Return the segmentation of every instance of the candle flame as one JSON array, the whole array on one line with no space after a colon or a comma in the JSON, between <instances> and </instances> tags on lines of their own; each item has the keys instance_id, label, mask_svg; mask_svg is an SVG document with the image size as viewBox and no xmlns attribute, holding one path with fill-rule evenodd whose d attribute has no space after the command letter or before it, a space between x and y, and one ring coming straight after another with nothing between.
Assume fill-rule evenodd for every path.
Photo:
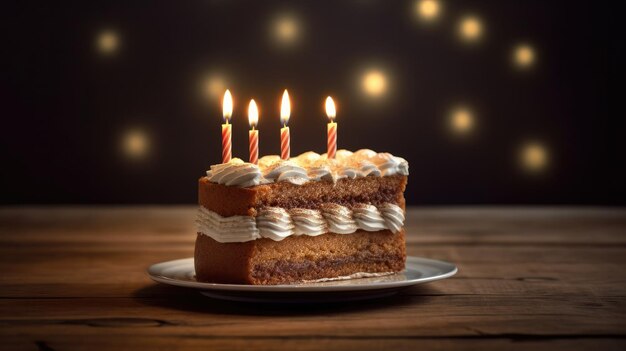
<instances>
[{"instance_id":1,"label":"candle flame","mask_svg":"<svg viewBox=\"0 0 626 351\"><path fill-rule=\"evenodd\" d=\"M254 100L255 99L251 99L248 110L248 118L250 126L254 129L257 126L258 122L258 116L259 114L257 106Z\"/></svg>"},{"instance_id":2,"label":"candle flame","mask_svg":"<svg viewBox=\"0 0 626 351\"><path fill-rule=\"evenodd\" d=\"M290 106L289 95L286 89L285 90L282 97L281 110L281 123L286 126L289 120L290 116L291 108Z\"/></svg>"},{"instance_id":3,"label":"candle flame","mask_svg":"<svg viewBox=\"0 0 626 351\"><path fill-rule=\"evenodd\" d=\"M227 89L224 94L223 103L223 116L226 122L228 123L232 115L233 107L233 103L231 94L229 90Z\"/></svg>"},{"instance_id":4,"label":"candle flame","mask_svg":"<svg viewBox=\"0 0 626 351\"><path fill-rule=\"evenodd\" d=\"M332 122L336 116L336 110L335 105L333 100L329 95L326 100L325 106L326 108L326 113L328 117Z\"/></svg>"}]
</instances>

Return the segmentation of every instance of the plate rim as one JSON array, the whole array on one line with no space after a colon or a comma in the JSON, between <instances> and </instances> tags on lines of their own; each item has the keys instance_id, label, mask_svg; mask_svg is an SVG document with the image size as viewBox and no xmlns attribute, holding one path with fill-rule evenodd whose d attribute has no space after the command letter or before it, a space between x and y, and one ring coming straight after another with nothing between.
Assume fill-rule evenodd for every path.
<instances>
[{"instance_id":1,"label":"plate rim","mask_svg":"<svg viewBox=\"0 0 626 351\"><path fill-rule=\"evenodd\" d=\"M193 266L193 257L165 261L153 264L147 269L147 273L150 278L158 283L202 290L209 290L253 292L328 292L373 290L405 287L445 279L455 275L458 271L458 267L454 264L446 261L438 260L415 256L407 256L405 271L410 265L425 264L438 267L447 266L447 270L441 274L425 277L396 281L386 281L367 284L327 285L322 286L302 284L264 285L228 284L191 281L172 278L159 273L163 266L182 265L188 265L190 261Z\"/></svg>"}]
</instances>

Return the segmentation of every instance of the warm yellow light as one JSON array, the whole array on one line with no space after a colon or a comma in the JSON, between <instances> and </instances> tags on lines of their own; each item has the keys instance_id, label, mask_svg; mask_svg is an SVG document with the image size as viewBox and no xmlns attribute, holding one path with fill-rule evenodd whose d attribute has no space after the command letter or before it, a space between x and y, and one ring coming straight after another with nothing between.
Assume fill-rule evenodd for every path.
<instances>
[{"instance_id":1,"label":"warm yellow light","mask_svg":"<svg viewBox=\"0 0 626 351\"><path fill-rule=\"evenodd\" d=\"M291 109L289 97L287 90L285 88L285 90L282 97L281 108L281 113L280 117L281 119L281 123L286 126L289 120L290 116Z\"/></svg>"},{"instance_id":2,"label":"warm yellow light","mask_svg":"<svg viewBox=\"0 0 626 351\"><path fill-rule=\"evenodd\" d=\"M366 72L362 80L362 84L364 92L369 95L373 97L378 97L382 95L386 92L387 86L387 80L385 75L381 72L377 70L371 70L373 71Z\"/></svg>"},{"instance_id":3,"label":"warm yellow light","mask_svg":"<svg viewBox=\"0 0 626 351\"><path fill-rule=\"evenodd\" d=\"M460 23L459 29L461 37L468 41L475 41L481 37L483 30L481 21L477 17L469 16L462 19Z\"/></svg>"},{"instance_id":4,"label":"warm yellow light","mask_svg":"<svg viewBox=\"0 0 626 351\"><path fill-rule=\"evenodd\" d=\"M277 18L274 23L274 35L277 41L284 44L288 44L292 43L296 41L299 35L299 28L298 21L293 16L289 15L284 15Z\"/></svg>"},{"instance_id":5,"label":"warm yellow light","mask_svg":"<svg viewBox=\"0 0 626 351\"><path fill-rule=\"evenodd\" d=\"M257 127L259 114L257 106L254 100L255 99L251 99L248 110L248 117L249 123L252 128L253 128Z\"/></svg>"},{"instance_id":6,"label":"warm yellow light","mask_svg":"<svg viewBox=\"0 0 626 351\"><path fill-rule=\"evenodd\" d=\"M518 66L523 68L531 66L534 62L535 58L535 53L532 47L526 44L519 44L514 50L514 63Z\"/></svg>"},{"instance_id":7,"label":"warm yellow light","mask_svg":"<svg viewBox=\"0 0 626 351\"><path fill-rule=\"evenodd\" d=\"M227 86L226 80L222 75L213 74L206 78L203 84L204 94L205 92L206 96L217 101L221 98L224 91L225 91Z\"/></svg>"},{"instance_id":8,"label":"warm yellow light","mask_svg":"<svg viewBox=\"0 0 626 351\"><path fill-rule=\"evenodd\" d=\"M223 116L227 124L232 116L233 109L233 105L232 96L229 90L227 89L224 94L223 103Z\"/></svg>"},{"instance_id":9,"label":"warm yellow light","mask_svg":"<svg viewBox=\"0 0 626 351\"><path fill-rule=\"evenodd\" d=\"M438 17L440 10L440 4L438 0L421 0L417 2L417 10L418 14L422 19L427 20L433 20Z\"/></svg>"},{"instance_id":10,"label":"warm yellow light","mask_svg":"<svg viewBox=\"0 0 626 351\"><path fill-rule=\"evenodd\" d=\"M125 133L122 139L122 150L127 157L135 159L144 157L148 153L149 147L149 139L147 135L144 131L140 130L130 130Z\"/></svg>"},{"instance_id":11,"label":"warm yellow light","mask_svg":"<svg viewBox=\"0 0 626 351\"><path fill-rule=\"evenodd\" d=\"M100 52L104 54L111 54L118 50L119 42L118 36L115 32L109 31L102 31L98 36L96 43L97 43L97 47Z\"/></svg>"},{"instance_id":12,"label":"warm yellow light","mask_svg":"<svg viewBox=\"0 0 626 351\"><path fill-rule=\"evenodd\" d=\"M474 119L473 115L469 109L465 108L457 108L452 112L450 122L450 126L452 130L458 134L466 134L473 129L474 123Z\"/></svg>"},{"instance_id":13,"label":"warm yellow light","mask_svg":"<svg viewBox=\"0 0 626 351\"><path fill-rule=\"evenodd\" d=\"M325 105L326 113L328 117L331 121L334 121L334 119L336 116L336 110L335 105L333 99L329 96L328 96L325 102Z\"/></svg>"},{"instance_id":14,"label":"warm yellow light","mask_svg":"<svg viewBox=\"0 0 626 351\"><path fill-rule=\"evenodd\" d=\"M543 170L547 166L548 160L548 152L546 148L542 145L536 142L529 142L522 147L521 152L521 161L522 165L527 171L536 172Z\"/></svg>"}]
</instances>

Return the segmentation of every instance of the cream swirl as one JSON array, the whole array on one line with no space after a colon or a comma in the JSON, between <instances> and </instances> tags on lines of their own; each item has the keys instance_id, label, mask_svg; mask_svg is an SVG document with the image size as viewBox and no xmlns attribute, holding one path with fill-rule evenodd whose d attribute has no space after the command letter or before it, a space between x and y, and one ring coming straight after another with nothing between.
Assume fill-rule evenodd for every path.
<instances>
[{"instance_id":1,"label":"cream swirl","mask_svg":"<svg viewBox=\"0 0 626 351\"><path fill-rule=\"evenodd\" d=\"M215 183L233 186L246 187L275 182L285 181L295 184L300 185L310 181L335 181L345 178L354 179L360 177L374 176L409 175L408 163L404 158L394 156L388 153L377 153L368 149L362 149L353 153L346 150L338 150L335 159L328 159L326 154L321 155L310 151L288 160L282 160L276 155L268 155L260 158L258 166L250 163L246 163L239 159L234 159L228 163L224 164L213 165L207 173L208 180Z\"/></svg>"},{"instance_id":2,"label":"cream swirl","mask_svg":"<svg viewBox=\"0 0 626 351\"><path fill-rule=\"evenodd\" d=\"M269 166L264 175L267 180L276 182L285 181L295 184L300 185L308 181L309 179L307 172L304 168L300 166L296 163L289 160L277 162Z\"/></svg>"},{"instance_id":3,"label":"cream swirl","mask_svg":"<svg viewBox=\"0 0 626 351\"><path fill-rule=\"evenodd\" d=\"M349 234L355 232L358 228L358 227L355 221L352 217L352 211L346 207L333 203L325 203L320 206L323 217L327 220L329 231L338 234Z\"/></svg>"},{"instance_id":4,"label":"cream swirl","mask_svg":"<svg viewBox=\"0 0 626 351\"><path fill-rule=\"evenodd\" d=\"M389 153L380 153L375 156L371 158L371 162L375 163L377 167L380 171L382 176L394 175L395 174L408 175L408 162L402 158L393 156Z\"/></svg>"},{"instance_id":5,"label":"cream swirl","mask_svg":"<svg viewBox=\"0 0 626 351\"><path fill-rule=\"evenodd\" d=\"M405 218L405 214L403 209L399 206L395 204L390 203L386 203L377 208L381 213L386 225L388 229L394 233L398 233L404 224Z\"/></svg>"},{"instance_id":6,"label":"cream swirl","mask_svg":"<svg viewBox=\"0 0 626 351\"><path fill-rule=\"evenodd\" d=\"M258 185L263 182L263 177L258 166L250 163L245 163L241 160L236 158L225 164L212 165L209 171L207 171L207 177L209 181L228 186L233 186L246 187Z\"/></svg>"},{"instance_id":7,"label":"cream swirl","mask_svg":"<svg viewBox=\"0 0 626 351\"><path fill-rule=\"evenodd\" d=\"M329 230L326 222L320 211L316 210L299 208L292 209L288 210L295 227L295 235L303 235L316 236L327 232Z\"/></svg>"},{"instance_id":8,"label":"cream swirl","mask_svg":"<svg viewBox=\"0 0 626 351\"><path fill-rule=\"evenodd\" d=\"M218 214L203 207L199 208L196 222L198 232L208 236L219 242L225 243L236 242L244 242L254 240L260 238L254 217L246 216L239 216L223 217Z\"/></svg>"},{"instance_id":9,"label":"cream swirl","mask_svg":"<svg viewBox=\"0 0 626 351\"><path fill-rule=\"evenodd\" d=\"M275 241L280 241L289 236L294 234L294 225L289 214L285 209L277 207L265 207L260 209L257 217L256 218L256 222L260 237L269 238Z\"/></svg>"},{"instance_id":10,"label":"cream swirl","mask_svg":"<svg viewBox=\"0 0 626 351\"><path fill-rule=\"evenodd\" d=\"M333 203L325 203L320 210L297 208L287 210L279 207L264 207L258 210L257 217L247 216L241 216L223 217L203 207L198 211L198 232L209 236L219 242L244 242L261 238L268 238L275 241L280 241L291 235L302 235L315 236L329 232L341 234L349 234L361 229L368 231L376 231L388 229L394 233L400 232L405 220L404 211L397 205L390 203L385 203L378 208L369 204L357 204L352 209Z\"/></svg>"},{"instance_id":11,"label":"cream swirl","mask_svg":"<svg viewBox=\"0 0 626 351\"><path fill-rule=\"evenodd\" d=\"M368 231L378 231L388 229L386 225L385 221L378 209L374 206L369 204L357 204L352 209L354 218L359 228Z\"/></svg>"}]
</instances>

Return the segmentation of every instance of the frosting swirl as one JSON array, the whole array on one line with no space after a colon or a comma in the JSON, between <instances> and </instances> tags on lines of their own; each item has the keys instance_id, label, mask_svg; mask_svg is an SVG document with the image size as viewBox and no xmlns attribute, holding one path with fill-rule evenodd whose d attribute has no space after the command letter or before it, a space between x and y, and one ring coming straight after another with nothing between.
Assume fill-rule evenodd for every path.
<instances>
[{"instance_id":1,"label":"frosting swirl","mask_svg":"<svg viewBox=\"0 0 626 351\"><path fill-rule=\"evenodd\" d=\"M207 178L212 182L229 186L233 186L246 187L258 185L262 183L262 175L258 166L250 163L244 163L241 159L235 158L228 163L215 165L212 165L207 173Z\"/></svg>"},{"instance_id":2,"label":"frosting swirl","mask_svg":"<svg viewBox=\"0 0 626 351\"><path fill-rule=\"evenodd\" d=\"M394 233L400 232L405 220L404 211L397 204L385 203L378 208L370 204L357 204L351 209L335 203L324 203L319 210L299 208L295 208L287 210L279 207L264 207L258 210L257 217L247 216L240 216L224 217L203 207L200 208L196 222L198 226L198 232L207 235L219 242L244 242L262 238L268 238L275 241L280 241L291 235L302 235L315 236L329 232L340 234L350 234L360 229L368 231L376 231L388 229Z\"/></svg>"},{"instance_id":3,"label":"frosting swirl","mask_svg":"<svg viewBox=\"0 0 626 351\"><path fill-rule=\"evenodd\" d=\"M352 217L352 211L346 207L333 203L321 204L321 211L323 216L327 221L330 232L341 234L349 234L355 232L358 228L358 227L355 221Z\"/></svg>"},{"instance_id":4,"label":"frosting swirl","mask_svg":"<svg viewBox=\"0 0 626 351\"><path fill-rule=\"evenodd\" d=\"M297 208L288 210L295 227L295 235L304 235L315 236L328 232L328 227L326 221L320 212L316 210Z\"/></svg>"},{"instance_id":5,"label":"frosting swirl","mask_svg":"<svg viewBox=\"0 0 626 351\"><path fill-rule=\"evenodd\" d=\"M374 176L409 175L408 162L403 158L394 156L388 153L377 153L367 148L353 152L346 150L338 150L335 159L328 159L326 154L321 155L310 151L288 160L282 160L276 155L268 155L260 158L258 166L248 163L236 158L225 164L212 165L207 173L208 181L229 186L247 187L274 182L286 181L298 185L311 181L336 181L343 178L354 179L360 177Z\"/></svg>"},{"instance_id":6,"label":"frosting swirl","mask_svg":"<svg viewBox=\"0 0 626 351\"><path fill-rule=\"evenodd\" d=\"M257 226L261 237L269 238L275 241L280 241L289 236L294 234L294 230L295 228L289 214L285 209L277 207L265 207L260 210L256 219Z\"/></svg>"},{"instance_id":7,"label":"frosting swirl","mask_svg":"<svg viewBox=\"0 0 626 351\"><path fill-rule=\"evenodd\" d=\"M198 227L198 231L210 237L219 242L225 243L234 242L244 242L254 240L260 238L254 217L246 216L239 216L223 217L218 214L203 207L199 208L196 223Z\"/></svg>"},{"instance_id":8,"label":"frosting swirl","mask_svg":"<svg viewBox=\"0 0 626 351\"><path fill-rule=\"evenodd\" d=\"M359 204L353 207L353 212L354 218L359 228L368 231L376 231L388 229L386 225L385 221L381 214L375 206L368 204Z\"/></svg>"}]
</instances>

